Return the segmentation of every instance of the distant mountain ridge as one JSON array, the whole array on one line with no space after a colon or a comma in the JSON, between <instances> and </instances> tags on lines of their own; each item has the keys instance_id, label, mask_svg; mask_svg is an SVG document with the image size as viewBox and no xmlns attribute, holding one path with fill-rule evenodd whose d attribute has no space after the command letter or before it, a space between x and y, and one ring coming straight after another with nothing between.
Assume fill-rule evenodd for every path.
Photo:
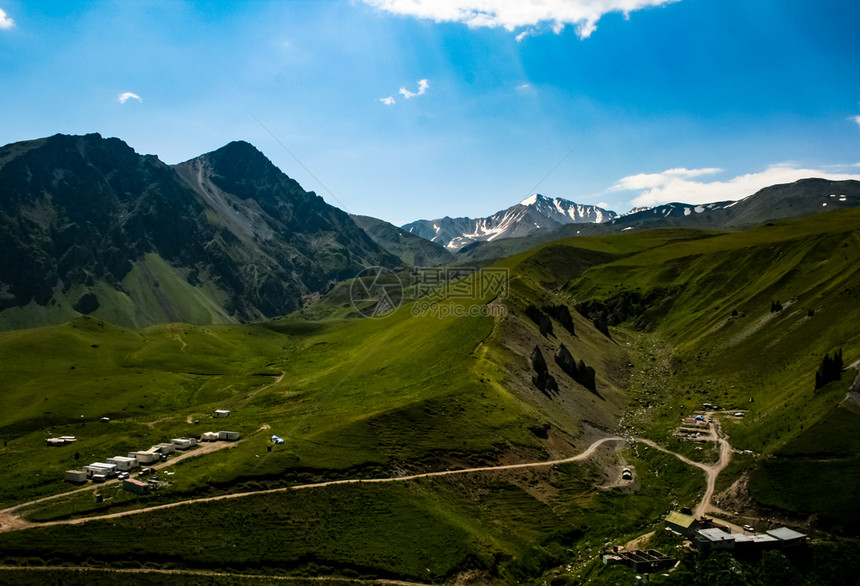
<instances>
[{"instance_id":1,"label":"distant mountain ridge","mask_svg":"<svg viewBox=\"0 0 860 586\"><path fill-rule=\"evenodd\" d=\"M676 227L721 230L734 230L789 218L812 215L832 210L847 209L860 206L860 181L853 180L835 181L818 178L809 178L786 184L778 184L764 188L743 199L702 204L669 203L651 207L637 208L599 224L591 223L566 224L547 230L536 230L523 237L475 241L456 251L456 262L464 262L485 264L522 252L542 243L564 238L668 227Z\"/></svg>"},{"instance_id":2,"label":"distant mountain ridge","mask_svg":"<svg viewBox=\"0 0 860 586\"><path fill-rule=\"evenodd\" d=\"M818 178L806 178L792 183L769 186L741 199L702 204L669 203L649 208L639 208L612 220L604 227L612 229L655 227L661 225L720 229L748 227L770 221L810 215L836 209L845 209L860 206L860 182L852 180L834 181Z\"/></svg>"},{"instance_id":3,"label":"distant mountain ridge","mask_svg":"<svg viewBox=\"0 0 860 586\"><path fill-rule=\"evenodd\" d=\"M0 320L0 328L25 327L65 321L82 313L92 313L116 324L142 326L171 321L202 323L246 321L290 313L301 306L303 296L351 277L367 265L396 266L401 261L375 244L342 210L332 207L281 172L261 153L247 142L238 142L172 167L152 155L139 155L122 140L90 134L83 136L59 135L0 147Z\"/></svg>"},{"instance_id":4,"label":"distant mountain ridge","mask_svg":"<svg viewBox=\"0 0 860 586\"><path fill-rule=\"evenodd\" d=\"M446 217L434 220L420 220L401 226L406 231L441 245L452 251L456 251L474 242L489 241L504 238L524 237L541 230L551 230L567 224L576 223L603 223L617 217L616 213L596 206L579 204L560 198L550 198L540 194L535 194L511 207L484 218L454 218Z\"/></svg>"}]
</instances>

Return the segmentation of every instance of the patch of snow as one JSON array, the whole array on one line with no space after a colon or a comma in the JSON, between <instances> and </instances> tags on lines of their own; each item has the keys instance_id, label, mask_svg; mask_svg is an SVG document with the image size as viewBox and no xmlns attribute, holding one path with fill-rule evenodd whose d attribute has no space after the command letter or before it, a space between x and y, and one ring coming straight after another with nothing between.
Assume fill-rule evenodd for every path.
<instances>
[{"instance_id":1,"label":"patch of snow","mask_svg":"<svg viewBox=\"0 0 860 586\"><path fill-rule=\"evenodd\" d=\"M629 231L634 229L634 227L630 226L632 227L627 227L622 230L622 232L625 231Z\"/></svg>"},{"instance_id":2,"label":"patch of snow","mask_svg":"<svg viewBox=\"0 0 860 586\"><path fill-rule=\"evenodd\" d=\"M703 212L705 208L702 206L697 206L694 208L696 213L701 213Z\"/></svg>"},{"instance_id":3,"label":"patch of snow","mask_svg":"<svg viewBox=\"0 0 860 586\"><path fill-rule=\"evenodd\" d=\"M535 204L538 200L539 194L534 194L520 202L520 205L524 205L526 206Z\"/></svg>"},{"instance_id":4,"label":"patch of snow","mask_svg":"<svg viewBox=\"0 0 860 586\"><path fill-rule=\"evenodd\" d=\"M691 214L691 208L684 208L684 215L687 216Z\"/></svg>"},{"instance_id":5,"label":"patch of snow","mask_svg":"<svg viewBox=\"0 0 860 586\"><path fill-rule=\"evenodd\" d=\"M827 206L827 202L822 203L822 206L825 207Z\"/></svg>"}]
</instances>

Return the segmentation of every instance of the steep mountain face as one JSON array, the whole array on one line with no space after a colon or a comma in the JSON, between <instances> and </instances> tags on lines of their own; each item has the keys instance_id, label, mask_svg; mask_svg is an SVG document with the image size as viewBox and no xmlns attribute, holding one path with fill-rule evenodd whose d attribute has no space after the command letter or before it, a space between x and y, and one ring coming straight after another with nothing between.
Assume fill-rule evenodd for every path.
<instances>
[{"instance_id":1,"label":"steep mountain face","mask_svg":"<svg viewBox=\"0 0 860 586\"><path fill-rule=\"evenodd\" d=\"M92 134L84 136L57 136L0 147L0 240L5 254L0 255L0 327L30 326L63 321L85 311L121 324L144 325L167 321L225 322L284 314L298 307L304 294L323 289L331 282L355 275L364 263L392 265L397 261L378 247L343 213L297 185L248 143L235 143L172 168L151 155L141 156L119 139Z\"/></svg>"},{"instance_id":2,"label":"steep mountain face","mask_svg":"<svg viewBox=\"0 0 860 586\"><path fill-rule=\"evenodd\" d=\"M447 217L435 220L420 220L404 225L404 230L441 245L452 251L456 251L474 242L491 241L503 238L525 237L537 232L546 232L564 225L574 223L602 223L612 220L618 214L595 206L578 204L559 198L550 198L536 193L516 205L485 218L453 218Z\"/></svg>"},{"instance_id":3,"label":"steep mountain face","mask_svg":"<svg viewBox=\"0 0 860 586\"><path fill-rule=\"evenodd\" d=\"M233 142L220 149L175 166L176 172L204 205L210 222L218 230L219 258L228 258L236 267L236 273L230 276L232 288L240 288L256 309L266 316L278 315L297 308L297 302L304 294L325 289L335 282L355 276L363 266L376 265L391 267L398 265L398 259L379 248L352 220L347 213L325 203L321 197L303 190L299 184L284 174L253 146L245 142Z\"/></svg>"},{"instance_id":4,"label":"steep mountain face","mask_svg":"<svg viewBox=\"0 0 860 586\"><path fill-rule=\"evenodd\" d=\"M415 267L426 266L434 266L453 261L455 257L450 251L440 245L406 231L382 220L366 216L352 215L353 221L368 234L370 238L385 250L401 259L404 263Z\"/></svg>"}]
</instances>

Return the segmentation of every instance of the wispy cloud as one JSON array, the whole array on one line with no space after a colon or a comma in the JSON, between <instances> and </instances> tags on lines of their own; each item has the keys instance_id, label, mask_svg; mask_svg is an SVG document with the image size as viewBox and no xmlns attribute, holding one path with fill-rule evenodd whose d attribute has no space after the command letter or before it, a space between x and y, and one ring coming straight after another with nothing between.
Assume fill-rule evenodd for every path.
<instances>
[{"instance_id":1,"label":"wispy cloud","mask_svg":"<svg viewBox=\"0 0 860 586\"><path fill-rule=\"evenodd\" d=\"M850 118L849 119L860 125L860 116L855 116Z\"/></svg>"},{"instance_id":2,"label":"wispy cloud","mask_svg":"<svg viewBox=\"0 0 860 586\"><path fill-rule=\"evenodd\" d=\"M646 8L665 5L681 0L363 0L364 2L381 10L396 14L429 19L439 22L461 22L472 28L485 27L502 27L511 32L521 28L549 24L554 32L559 33L568 25L574 26L578 37L587 38L595 31L598 21L607 13L620 12L627 16L632 12ZM516 36L519 42L534 31L526 31Z\"/></svg>"},{"instance_id":3,"label":"wispy cloud","mask_svg":"<svg viewBox=\"0 0 860 586\"><path fill-rule=\"evenodd\" d=\"M0 9L0 29L10 29L15 27L15 23L13 19L9 17L4 10Z\"/></svg>"},{"instance_id":4,"label":"wispy cloud","mask_svg":"<svg viewBox=\"0 0 860 586\"><path fill-rule=\"evenodd\" d=\"M631 202L634 207L659 205L664 203L679 202L695 204L740 199L750 195L763 188L772 185L792 182L806 178L815 177L836 180L860 179L860 175L856 174L840 173L819 169L800 168L790 163L783 163L770 166L763 171L734 177L725 181L697 182L694 178L722 172L717 168L695 169L671 169L657 174L640 174L624 177L609 188L609 191L630 191L639 192Z\"/></svg>"},{"instance_id":5,"label":"wispy cloud","mask_svg":"<svg viewBox=\"0 0 860 586\"><path fill-rule=\"evenodd\" d=\"M389 96L384 98L380 98L379 101L386 105L392 105L396 103L396 100L391 96Z\"/></svg>"},{"instance_id":6,"label":"wispy cloud","mask_svg":"<svg viewBox=\"0 0 860 586\"><path fill-rule=\"evenodd\" d=\"M411 98L425 94L427 89L429 88L429 83L427 79L422 79L418 81L418 92L412 92L404 88L400 88L399 93L404 96L405 99L411 99Z\"/></svg>"},{"instance_id":7,"label":"wispy cloud","mask_svg":"<svg viewBox=\"0 0 860 586\"><path fill-rule=\"evenodd\" d=\"M141 100L140 96L132 92L124 92L118 96L118 100L121 104L125 104L129 99L134 99L140 102Z\"/></svg>"}]
</instances>

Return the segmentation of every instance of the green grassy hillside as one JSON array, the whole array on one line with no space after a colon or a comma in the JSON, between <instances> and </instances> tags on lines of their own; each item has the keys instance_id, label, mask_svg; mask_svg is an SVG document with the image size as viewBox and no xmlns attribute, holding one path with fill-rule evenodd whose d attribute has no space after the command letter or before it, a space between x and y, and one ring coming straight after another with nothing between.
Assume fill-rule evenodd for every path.
<instances>
[{"instance_id":1,"label":"green grassy hillside","mask_svg":"<svg viewBox=\"0 0 860 586\"><path fill-rule=\"evenodd\" d=\"M812 378L824 354L842 347L846 364L858 360L860 212L849 211L780 223L741 234L676 229L565 239L507 258L492 268L508 271L507 295L480 294L475 275L449 287L447 296L412 299L383 319L357 319L344 282L317 304L286 318L250 325L195 326L179 323L142 329L120 328L91 316L57 326L0 333L0 374L5 409L0 414L2 507L67 490L62 471L177 437L226 428L242 432L242 442L170 466L169 485L143 498L106 485L101 503L87 490L28 507L25 517L33 521L58 521L198 498L344 479L390 478L430 471L547 460L576 454L597 438L624 431L647 436L705 462L712 456L670 437L680 418L707 401L747 415L721 418L734 447L754 452L736 459L717 485L721 491L741 476L757 511L798 521L814 516L814 527L851 535L855 529L852 499L857 467L857 409L843 401L851 375L815 391ZM583 463L402 481L313 487L197 504L77 525L0 532L0 560L12 563L126 563L258 573L388 577L427 582L469 578L477 582L536 583L547 570L570 577L586 571L605 540L620 543L661 525L662 516L674 507L695 504L704 490L703 475L668 454L609 443ZM565 372L554 358L561 345L596 373L593 392ZM530 354L538 346L558 390L538 390ZM573 333L555 316L535 321L535 310L567 306ZM57 448L44 446L46 436L76 434L77 444ZM636 470L633 484L616 484L623 462ZM609 322L608 336L592 321L597 311ZM815 486L828 486L826 499L810 498ZM228 419L212 419L215 408L231 410ZM176 535L183 535L181 551L171 544ZM272 433L287 441L271 447Z\"/></svg>"},{"instance_id":2,"label":"green grassy hillside","mask_svg":"<svg viewBox=\"0 0 860 586\"><path fill-rule=\"evenodd\" d=\"M820 389L814 389L814 375L825 353L843 348L845 365L860 359L860 265L860 212L851 210L769 225L751 231L720 234L651 247L589 269L566 285L564 292L572 302L597 301L605 307L611 324L650 332L649 339L662 341L673 348L661 394L642 421L644 431L666 440L668 431L677 424L679 410L689 412L707 402L732 410L745 410L744 419L727 418L724 425L734 447L762 454L749 488L761 504L780 505L784 513L817 514L834 523L842 510L843 521L856 527L858 516L849 491L827 491L827 505L819 507L803 496L778 496L789 487L807 486L813 493L829 483L856 487L852 473L859 452L853 438L860 430L859 420L839 407L854 374ZM816 447L827 426L832 446L821 453ZM783 305L781 311L770 311L774 300ZM834 457L845 459L838 462L819 462Z\"/></svg>"}]
</instances>

